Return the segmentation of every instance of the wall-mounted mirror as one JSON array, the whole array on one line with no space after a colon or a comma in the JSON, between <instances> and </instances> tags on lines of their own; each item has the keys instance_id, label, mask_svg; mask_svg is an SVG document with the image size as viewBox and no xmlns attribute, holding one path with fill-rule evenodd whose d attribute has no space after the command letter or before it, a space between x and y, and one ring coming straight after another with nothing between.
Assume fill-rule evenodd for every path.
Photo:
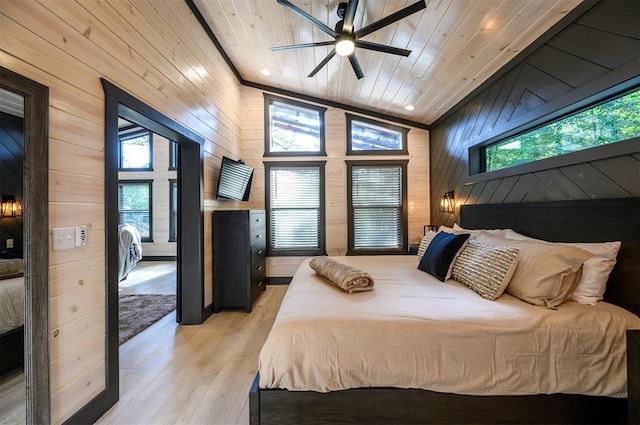
<instances>
[{"instance_id":1,"label":"wall-mounted mirror","mask_svg":"<svg viewBox=\"0 0 640 425\"><path fill-rule=\"evenodd\" d=\"M48 171L48 89L40 84L0 67L0 217L0 406L2 424L41 424L50 422L48 322Z\"/></svg>"}]
</instances>

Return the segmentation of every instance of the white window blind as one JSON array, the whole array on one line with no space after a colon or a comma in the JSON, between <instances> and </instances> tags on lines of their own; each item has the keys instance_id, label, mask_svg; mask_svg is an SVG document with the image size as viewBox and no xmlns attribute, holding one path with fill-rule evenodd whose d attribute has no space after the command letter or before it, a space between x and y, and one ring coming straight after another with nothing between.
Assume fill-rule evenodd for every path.
<instances>
[{"instance_id":1,"label":"white window blind","mask_svg":"<svg viewBox=\"0 0 640 425\"><path fill-rule=\"evenodd\" d=\"M321 203L321 178L319 166L301 166L291 167L284 166L270 168L269 182L270 186L269 200L270 204L270 246L272 250L309 250L320 249Z\"/></svg>"},{"instance_id":2,"label":"white window blind","mask_svg":"<svg viewBox=\"0 0 640 425\"><path fill-rule=\"evenodd\" d=\"M351 204L353 212L353 250L373 250L398 249L403 247L403 169L399 164L390 166L353 166L351 176Z\"/></svg>"}]
</instances>

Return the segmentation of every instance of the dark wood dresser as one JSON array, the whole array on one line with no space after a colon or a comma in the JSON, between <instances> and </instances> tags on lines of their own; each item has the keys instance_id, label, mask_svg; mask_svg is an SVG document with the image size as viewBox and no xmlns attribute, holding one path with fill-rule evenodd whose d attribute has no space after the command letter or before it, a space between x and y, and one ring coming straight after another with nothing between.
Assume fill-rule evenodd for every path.
<instances>
[{"instance_id":1,"label":"dark wood dresser","mask_svg":"<svg viewBox=\"0 0 640 425\"><path fill-rule=\"evenodd\" d=\"M251 312L253 304L261 292L266 289L266 266L265 262L266 240L265 210L220 210L213 213L213 270L214 312L218 312L223 308L245 308L247 312Z\"/></svg>"}]
</instances>

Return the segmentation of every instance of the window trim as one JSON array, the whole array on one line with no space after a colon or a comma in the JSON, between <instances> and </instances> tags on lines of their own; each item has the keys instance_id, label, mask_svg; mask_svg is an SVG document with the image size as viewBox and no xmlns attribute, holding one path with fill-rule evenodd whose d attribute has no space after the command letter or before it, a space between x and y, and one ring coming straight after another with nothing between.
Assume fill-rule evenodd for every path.
<instances>
[{"instance_id":1,"label":"window trim","mask_svg":"<svg viewBox=\"0 0 640 425\"><path fill-rule=\"evenodd\" d=\"M408 134L411 129L392 124L348 113L345 113L346 120L347 148L346 155L408 155ZM401 133L402 137L401 141L402 145L401 149L387 150L354 150L352 142L352 125L353 121L357 121Z\"/></svg>"},{"instance_id":2,"label":"window trim","mask_svg":"<svg viewBox=\"0 0 640 425\"><path fill-rule=\"evenodd\" d=\"M179 223L176 227L176 224L180 222L177 219L177 208L179 201L175 206L172 190L175 183L176 191L179 191L177 179L169 179L169 235L168 242L177 242L177 227L179 227ZM175 217L174 219L174 206L175 208Z\"/></svg>"},{"instance_id":3,"label":"window trim","mask_svg":"<svg viewBox=\"0 0 640 425\"><path fill-rule=\"evenodd\" d=\"M266 93L263 93L264 99L264 157L290 157L313 156L326 156L325 131L325 112L327 108L290 99ZM271 142L270 107L272 102L277 102L287 104L296 107L318 112L320 125L319 147L318 151L270 152Z\"/></svg>"},{"instance_id":4,"label":"window trim","mask_svg":"<svg viewBox=\"0 0 640 425\"><path fill-rule=\"evenodd\" d=\"M395 254L404 255L408 254L408 179L407 172L409 159L399 160L346 160L347 170L347 212L348 240L347 255L391 255ZM368 167L383 166L390 166L400 166L402 169L402 183L403 187L402 200L402 219L403 233L402 238L403 240L402 247L393 249L354 249L354 212L352 200L352 187L353 167L362 166Z\"/></svg>"},{"instance_id":5,"label":"window trim","mask_svg":"<svg viewBox=\"0 0 640 425\"><path fill-rule=\"evenodd\" d=\"M474 183L539 171L597 160L609 156L623 155L636 150L638 138L633 138L538 160L492 171L484 171L485 165L484 148L490 145L499 143L505 140L550 124L589 109L616 99L629 93L640 89L640 76L620 84L616 85L533 120L498 135L476 144L468 148L468 180L464 183Z\"/></svg>"},{"instance_id":6,"label":"window trim","mask_svg":"<svg viewBox=\"0 0 640 425\"><path fill-rule=\"evenodd\" d=\"M131 128L140 127L140 130L130 132L118 137L118 171L130 172L143 171L153 171L153 133L149 130L136 125L121 128L119 131L126 130ZM122 142L131 139L146 135L148 135L149 141L149 168L123 168L123 157Z\"/></svg>"},{"instance_id":7,"label":"window trim","mask_svg":"<svg viewBox=\"0 0 640 425\"><path fill-rule=\"evenodd\" d=\"M179 149L179 145L178 143L171 140L168 140L169 146L169 166L168 170L170 171L177 170L178 166L179 152L178 154Z\"/></svg>"},{"instance_id":8,"label":"window trim","mask_svg":"<svg viewBox=\"0 0 640 425\"><path fill-rule=\"evenodd\" d=\"M265 211L266 209L267 256L275 257L300 256L311 256L326 255L326 228L325 175L325 169L326 161L264 161L265 175ZM271 237L271 207L270 196L271 192L270 175L271 168L284 168L286 167L292 168L299 167L318 167L320 176L320 183L319 194L320 200L319 213L319 249L273 249Z\"/></svg>"},{"instance_id":9,"label":"window trim","mask_svg":"<svg viewBox=\"0 0 640 425\"><path fill-rule=\"evenodd\" d=\"M148 242L152 243L153 242L153 179L119 179L117 184L119 189L120 184L148 184L149 190L149 236L145 237L141 235L141 242ZM118 217L121 214L120 203L118 199L117 211L118 209Z\"/></svg>"}]
</instances>

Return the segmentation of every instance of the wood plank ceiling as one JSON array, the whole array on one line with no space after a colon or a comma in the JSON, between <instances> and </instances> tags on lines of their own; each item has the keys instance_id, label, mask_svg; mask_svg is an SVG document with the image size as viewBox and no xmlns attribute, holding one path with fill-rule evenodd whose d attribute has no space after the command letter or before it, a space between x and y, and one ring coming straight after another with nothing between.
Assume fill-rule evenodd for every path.
<instances>
[{"instance_id":1,"label":"wood plank ceiling","mask_svg":"<svg viewBox=\"0 0 640 425\"><path fill-rule=\"evenodd\" d=\"M356 53L365 77L358 81L347 58L336 56L313 78L306 77L328 54L332 47L317 47L271 52L270 47L314 42L331 41L331 37L273 0L192 0L196 6L243 80L334 102L428 125L450 109L579 4L582 0L429 0L425 9L368 35L363 40L409 49L413 53L405 57L356 48ZM356 30L387 16L415 2L415 0L360 0L354 22ZM336 13L339 0L289 0L296 6L332 28L339 19ZM270 75L261 74L262 69L269 69ZM408 105L414 105L414 110L404 109Z\"/></svg>"}]
</instances>

